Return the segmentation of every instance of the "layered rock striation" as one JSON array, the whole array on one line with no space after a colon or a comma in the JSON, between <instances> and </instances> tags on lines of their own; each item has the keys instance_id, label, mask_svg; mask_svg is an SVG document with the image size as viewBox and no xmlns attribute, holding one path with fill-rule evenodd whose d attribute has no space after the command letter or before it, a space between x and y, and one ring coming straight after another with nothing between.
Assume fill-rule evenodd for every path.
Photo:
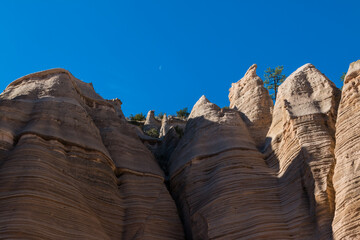
<instances>
[{"instance_id":1,"label":"layered rock striation","mask_svg":"<svg viewBox=\"0 0 360 240\"><path fill-rule=\"evenodd\" d=\"M302 234L302 239L331 239L332 235L331 224L334 212L334 190L332 184L332 177L335 160L334 152L335 142L335 124L340 92L331 81L311 64L306 64L290 75L280 87L274 109L272 124L267 135L267 144L264 151L266 160L270 168L276 170L282 191L280 196L284 208L293 209L289 214L287 221L291 228Z\"/></svg>"},{"instance_id":2,"label":"layered rock striation","mask_svg":"<svg viewBox=\"0 0 360 240\"><path fill-rule=\"evenodd\" d=\"M65 70L55 69L28 75L10 84L0 96L0 234L3 239L37 238L42 239L256 239L360 239L359 190L360 165L358 159L359 152L360 60L350 65L342 92L323 74L311 64L304 65L291 74L279 88L275 107L256 70L256 65L251 66L242 79L231 86L229 97L231 109L221 109L203 96L195 103L187 122L164 117L161 123L149 112L145 127L160 130L160 139L147 136L136 126L128 124L121 110L120 99L105 100L96 93L91 85L78 80Z\"/></svg>"},{"instance_id":3,"label":"layered rock striation","mask_svg":"<svg viewBox=\"0 0 360 240\"><path fill-rule=\"evenodd\" d=\"M356 239L360 238L360 197L359 193L360 189L360 125L360 62L360 60L351 64L345 78L338 114L336 125L336 145L335 152L336 162L333 179L336 194L335 201L335 214L333 224L334 239Z\"/></svg>"},{"instance_id":4,"label":"layered rock striation","mask_svg":"<svg viewBox=\"0 0 360 240\"><path fill-rule=\"evenodd\" d=\"M146 148L127 124L122 114L119 101L106 101L96 94L92 86L76 79L67 70L55 69L25 76L10 84L0 96L0 221L1 225L0 234L2 238L83 239L183 239L183 229L174 203L164 183L164 174L151 153Z\"/></svg>"},{"instance_id":5,"label":"layered rock striation","mask_svg":"<svg viewBox=\"0 0 360 240\"><path fill-rule=\"evenodd\" d=\"M247 71L243 78L236 83L233 83L229 91L230 108L234 108L240 111L242 118L246 124L258 148L262 148L267 133L270 127L272 119L273 102L266 89L262 80L256 73L257 65L253 64Z\"/></svg>"},{"instance_id":6,"label":"layered rock striation","mask_svg":"<svg viewBox=\"0 0 360 240\"><path fill-rule=\"evenodd\" d=\"M283 213L280 207L279 191L276 177L273 171L267 167L262 155L257 149L239 112L235 110L223 110L208 101L203 95L194 106L189 118L184 135L173 153L169 163L170 189L180 209L188 239L285 239L291 237L291 232L283 218Z\"/></svg>"}]
</instances>

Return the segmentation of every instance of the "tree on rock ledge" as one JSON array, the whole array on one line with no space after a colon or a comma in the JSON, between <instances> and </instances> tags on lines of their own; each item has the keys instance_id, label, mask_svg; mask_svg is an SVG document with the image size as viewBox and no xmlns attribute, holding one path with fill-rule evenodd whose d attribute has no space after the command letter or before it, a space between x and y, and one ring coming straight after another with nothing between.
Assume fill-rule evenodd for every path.
<instances>
[{"instance_id":1,"label":"tree on rock ledge","mask_svg":"<svg viewBox=\"0 0 360 240\"><path fill-rule=\"evenodd\" d=\"M283 73L282 75L283 67L284 66L278 66L274 69L270 68L270 67L266 70L264 75L265 81L264 80L265 87L269 90L270 94L270 95L275 102L278 90L278 89L281 84L286 78L286 77Z\"/></svg>"},{"instance_id":2,"label":"tree on rock ledge","mask_svg":"<svg viewBox=\"0 0 360 240\"><path fill-rule=\"evenodd\" d=\"M177 117L184 119L185 119L191 114L188 112L188 108L187 107L185 108L180 110L175 113L177 113Z\"/></svg>"}]
</instances>

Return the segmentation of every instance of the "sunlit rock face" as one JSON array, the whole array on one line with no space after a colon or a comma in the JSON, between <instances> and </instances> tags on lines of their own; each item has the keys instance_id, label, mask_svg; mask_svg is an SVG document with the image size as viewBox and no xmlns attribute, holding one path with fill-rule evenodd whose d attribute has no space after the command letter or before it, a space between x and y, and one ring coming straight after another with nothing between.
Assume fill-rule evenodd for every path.
<instances>
[{"instance_id":1,"label":"sunlit rock face","mask_svg":"<svg viewBox=\"0 0 360 240\"><path fill-rule=\"evenodd\" d=\"M360 71L360 60L351 64L345 78L336 126L336 146L335 150L336 162L333 179L334 183L334 188L336 193L335 202L335 214L333 222L334 239L356 239L360 238L360 193L359 195L360 187L360 124Z\"/></svg>"},{"instance_id":2,"label":"sunlit rock face","mask_svg":"<svg viewBox=\"0 0 360 240\"><path fill-rule=\"evenodd\" d=\"M284 218L285 213L281 207L279 195L280 191L277 184L277 179L274 171L267 167L262 155L257 149L238 111L234 110L222 110L216 105L211 103L203 96L198 101L193 108L188 121L184 135L180 141L169 162L170 188L180 210L188 239L288 239L292 233L288 227Z\"/></svg>"},{"instance_id":3,"label":"sunlit rock face","mask_svg":"<svg viewBox=\"0 0 360 240\"><path fill-rule=\"evenodd\" d=\"M162 124L161 123L161 122L156 119L155 120L154 110L150 110L147 115L143 128L144 131L147 131L154 128L155 129L158 131L159 131Z\"/></svg>"},{"instance_id":4,"label":"sunlit rock face","mask_svg":"<svg viewBox=\"0 0 360 240\"><path fill-rule=\"evenodd\" d=\"M264 145L265 138L271 124L273 107L273 102L267 90L264 86L264 84L260 77L256 73L257 65L253 64L247 71L243 78L236 83L233 83L229 91L230 108L234 108L241 112L242 118L246 124L253 139L258 148L260 148Z\"/></svg>"},{"instance_id":5,"label":"sunlit rock face","mask_svg":"<svg viewBox=\"0 0 360 240\"><path fill-rule=\"evenodd\" d=\"M96 94L92 86L75 78L67 70L55 69L26 76L10 84L0 96L0 221L1 225L0 234L4 239L23 238L56 239L183 239L184 233L176 207L164 183L164 174L151 154L128 126L121 111L121 101L106 101Z\"/></svg>"},{"instance_id":6,"label":"sunlit rock face","mask_svg":"<svg viewBox=\"0 0 360 240\"><path fill-rule=\"evenodd\" d=\"M335 124L340 92L331 81L311 64L306 64L290 75L280 87L274 109L272 124L267 135L267 143L264 154L269 167L277 171L280 186L282 190L281 197L283 208L293 209L289 212L287 221L291 229L295 230L304 239L331 239L332 233L331 224L334 212L334 191L332 181L333 170L335 162L334 150L335 144Z\"/></svg>"},{"instance_id":7,"label":"sunlit rock face","mask_svg":"<svg viewBox=\"0 0 360 240\"><path fill-rule=\"evenodd\" d=\"M195 104L187 121L165 117L161 123L149 114L148 124L160 130L161 138L148 137L138 126L129 125L121 110L120 99L105 100L96 93L91 84L81 82L64 69L54 69L25 76L11 83L0 96L0 237L7 239L258 239L360 239L359 195L360 109L360 60L350 65L341 93L329 79L311 64L304 65L291 74L280 87L274 107L261 79L256 74L256 65L251 66L243 78L229 89L230 109L221 109L203 96ZM150 140L151 152L145 146Z\"/></svg>"}]
</instances>

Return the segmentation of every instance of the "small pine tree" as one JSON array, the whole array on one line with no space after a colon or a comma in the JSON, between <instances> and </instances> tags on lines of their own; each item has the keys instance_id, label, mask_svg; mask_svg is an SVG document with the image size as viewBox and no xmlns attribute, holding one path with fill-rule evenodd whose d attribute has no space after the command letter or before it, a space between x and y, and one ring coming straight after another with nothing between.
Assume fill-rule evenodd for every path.
<instances>
[{"instance_id":1,"label":"small pine tree","mask_svg":"<svg viewBox=\"0 0 360 240\"><path fill-rule=\"evenodd\" d=\"M177 113L177 117L185 119L186 118L191 114L188 112L188 108L187 107L185 108L180 110L175 113Z\"/></svg>"},{"instance_id":2,"label":"small pine tree","mask_svg":"<svg viewBox=\"0 0 360 240\"><path fill-rule=\"evenodd\" d=\"M130 120L133 121L144 121L145 119L145 115L142 113L138 114L137 113L134 117L131 113L130 118Z\"/></svg>"},{"instance_id":3,"label":"small pine tree","mask_svg":"<svg viewBox=\"0 0 360 240\"><path fill-rule=\"evenodd\" d=\"M347 73L343 72L340 78L341 81L344 85L344 82L346 74ZM342 87L341 85L340 90L342 90L343 86Z\"/></svg>"},{"instance_id":4,"label":"small pine tree","mask_svg":"<svg viewBox=\"0 0 360 240\"><path fill-rule=\"evenodd\" d=\"M346 74L347 73L343 72L340 78L343 83L346 75Z\"/></svg>"},{"instance_id":5,"label":"small pine tree","mask_svg":"<svg viewBox=\"0 0 360 240\"><path fill-rule=\"evenodd\" d=\"M270 67L266 70L264 75L265 81L264 80L265 87L269 90L270 94L270 95L275 102L277 95L279 86L283 83L286 78L286 75L282 74L283 68L283 66L278 66L274 69L270 68Z\"/></svg>"},{"instance_id":6,"label":"small pine tree","mask_svg":"<svg viewBox=\"0 0 360 240\"><path fill-rule=\"evenodd\" d=\"M165 113L161 112L156 116L161 120L163 118L164 114Z\"/></svg>"}]
</instances>

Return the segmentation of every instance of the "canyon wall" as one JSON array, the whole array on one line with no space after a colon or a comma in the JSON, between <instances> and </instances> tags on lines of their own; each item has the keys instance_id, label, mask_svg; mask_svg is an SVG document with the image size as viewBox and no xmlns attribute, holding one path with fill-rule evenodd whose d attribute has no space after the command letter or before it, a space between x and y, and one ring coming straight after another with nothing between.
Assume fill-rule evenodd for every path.
<instances>
[{"instance_id":1,"label":"canyon wall","mask_svg":"<svg viewBox=\"0 0 360 240\"><path fill-rule=\"evenodd\" d=\"M229 95L230 109L221 109L203 96L195 104L183 130L171 127L166 116L161 123L155 121L151 111L146 124L160 129L161 139L155 139L142 135L138 128L129 124L122 113L120 99L105 100L96 93L91 85L78 80L65 70L55 69L28 75L11 83L0 96L0 238L86 239L360 239L359 157L360 147L360 88L360 61L350 64L342 92L322 73L311 64L304 65L291 74L280 87L275 106L261 79L256 73L256 65L251 66L242 79L232 85Z\"/></svg>"},{"instance_id":2,"label":"canyon wall","mask_svg":"<svg viewBox=\"0 0 360 240\"><path fill-rule=\"evenodd\" d=\"M6 239L21 238L66 239L184 239L183 228L175 205L164 183L164 174L151 153L141 142L125 120L121 111L119 101L106 101L96 94L91 85L80 81L63 69L55 69L25 76L9 85L1 95L0 106L0 223L0 237Z\"/></svg>"}]
</instances>

